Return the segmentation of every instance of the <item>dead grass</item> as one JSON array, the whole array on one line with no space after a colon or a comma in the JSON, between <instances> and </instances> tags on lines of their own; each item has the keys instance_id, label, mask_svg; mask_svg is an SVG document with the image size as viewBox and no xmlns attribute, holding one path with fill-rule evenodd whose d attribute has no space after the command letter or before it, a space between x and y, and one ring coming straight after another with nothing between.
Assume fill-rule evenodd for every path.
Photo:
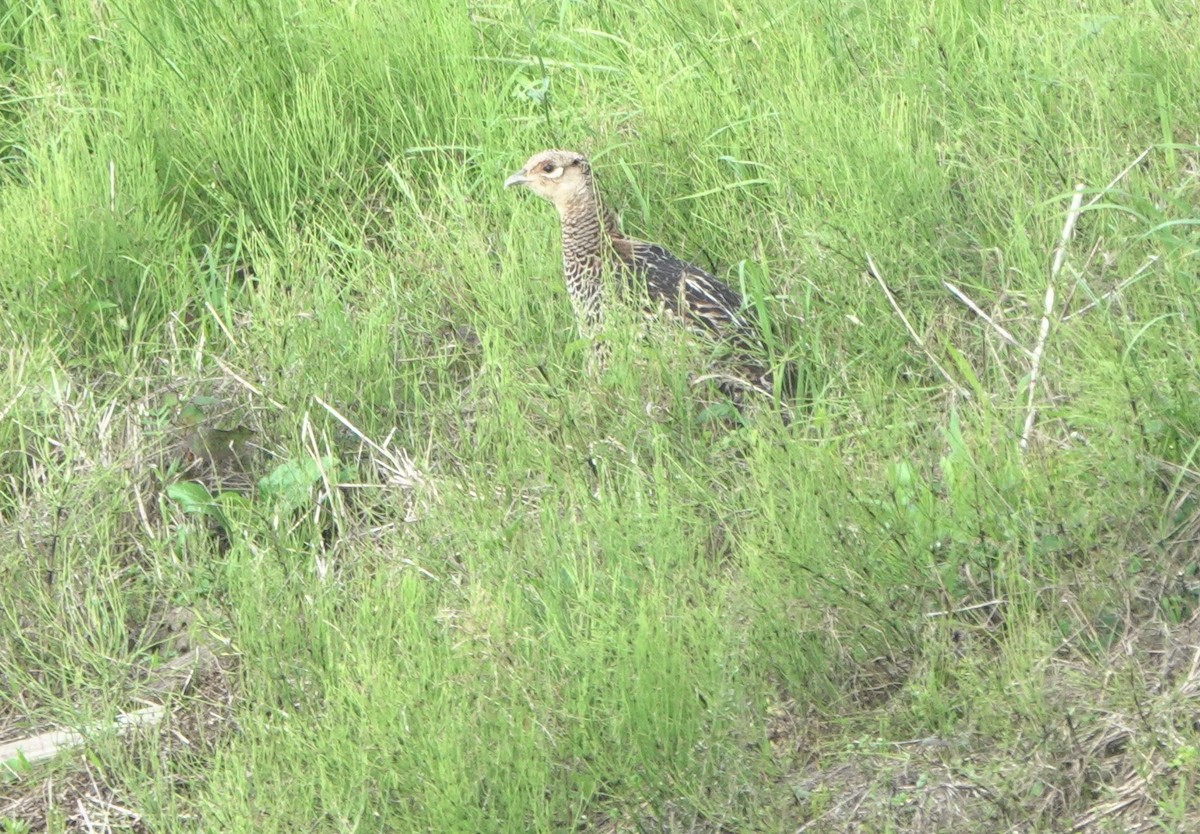
<instances>
[{"instance_id":1,"label":"dead grass","mask_svg":"<svg viewBox=\"0 0 1200 834\"><path fill-rule=\"evenodd\" d=\"M1103 832L1191 831L1200 829L1200 813L1188 799L1196 789L1193 764L1200 746L1200 609L1194 606L1200 590L1194 581L1179 585L1179 576L1190 576L1199 555L1195 546L1166 548L1148 581L1131 591L1121 638L1097 654L1083 633L1064 641L1045 671L1043 727L1017 717L1011 737L926 737L897 743L866 739L861 747L836 753L823 745L830 736L818 716L797 714L797 704L785 702L769 709L766 726L774 757L787 772L782 782L795 795L798 818L796 832L1024 832L1055 830L1096 834ZM1164 602L1182 597L1194 600L1191 615L1181 623L1163 620ZM896 678L889 691L899 692L909 677Z\"/></svg>"},{"instance_id":2,"label":"dead grass","mask_svg":"<svg viewBox=\"0 0 1200 834\"><path fill-rule=\"evenodd\" d=\"M122 700L129 711L159 704L167 708L161 719L124 733L115 742L111 732L98 727L92 742L121 744L132 763L149 754L158 757L163 772L174 773L180 800L188 795L189 781L201 780L200 771L219 746L236 728L234 679L239 656L229 643L221 638L212 624L199 624L193 611L175 608L147 623L141 639L150 650L135 669L130 670L128 691ZM148 831L135 810L140 800L126 801L128 787L119 775L103 772L85 747L76 751L65 746L46 777L31 779L10 771L0 781L0 817L22 821L33 832L56 830L97 832ZM12 714L0 729L0 746L30 737L29 727ZM20 767L8 761L4 768Z\"/></svg>"}]
</instances>

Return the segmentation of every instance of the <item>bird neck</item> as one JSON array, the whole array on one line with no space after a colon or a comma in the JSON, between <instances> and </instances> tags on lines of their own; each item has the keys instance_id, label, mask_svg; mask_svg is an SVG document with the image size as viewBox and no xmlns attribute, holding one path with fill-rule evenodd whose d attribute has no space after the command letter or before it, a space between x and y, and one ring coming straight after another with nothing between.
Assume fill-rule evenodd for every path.
<instances>
[{"instance_id":1,"label":"bird neck","mask_svg":"<svg viewBox=\"0 0 1200 834\"><path fill-rule=\"evenodd\" d=\"M603 205L594 190L590 187L574 194L556 205L559 213L565 243L568 239L581 245L584 250L588 251L601 249L605 238L620 237L613 214Z\"/></svg>"},{"instance_id":2,"label":"bird neck","mask_svg":"<svg viewBox=\"0 0 1200 834\"><path fill-rule=\"evenodd\" d=\"M589 187L556 204L561 222L564 275L568 292L579 316L585 320L594 323L599 320L603 280L604 264L612 262L613 242L620 237L614 217L601 203L594 190Z\"/></svg>"}]
</instances>

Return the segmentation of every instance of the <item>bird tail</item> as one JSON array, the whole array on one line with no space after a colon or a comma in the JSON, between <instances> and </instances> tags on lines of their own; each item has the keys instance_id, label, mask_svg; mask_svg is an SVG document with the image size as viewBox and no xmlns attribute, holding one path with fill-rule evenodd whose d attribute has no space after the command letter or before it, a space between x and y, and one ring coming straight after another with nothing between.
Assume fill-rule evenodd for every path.
<instances>
[{"instance_id":1,"label":"bird tail","mask_svg":"<svg viewBox=\"0 0 1200 834\"><path fill-rule=\"evenodd\" d=\"M796 397L799 385L799 368L796 362L789 361L774 369L757 361L749 360L742 365L742 371L749 383L750 387L763 394L773 398L775 394L775 380L778 375L780 384L779 394L781 399L791 403Z\"/></svg>"},{"instance_id":2,"label":"bird tail","mask_svg":"<svg viewBox=\"0 0 1200 834\"><path fill-rule=\"evenodd\" d=\"M692 381L694 385L709 380L715 381L722 392L741 409L747 392L775 401L775 376L771 368L753 360L744 359L737 368L737 375L720 373L707 374ZM789 363L783 367L780 403L781 417L785 426L792 422L792 409L790 405L796 391L798 374L794 363Z\"/></svg>"},{"instance_id":3,"label":"bird tail","mask_svg":"<svg viewBox=\"0 0 1200 834\"><path fill-rule=\"evenodd\" d=\"M780 386L779 399L780 415L784 425L790 425L793 419L793 411L792 407L798 387L798 369L795 363L789 362L784 364L780 370ZM775 396L775 374L770 367L755 366L756 375L752 377L755 390L774 400Z\"/></svg>"}]
</instances>

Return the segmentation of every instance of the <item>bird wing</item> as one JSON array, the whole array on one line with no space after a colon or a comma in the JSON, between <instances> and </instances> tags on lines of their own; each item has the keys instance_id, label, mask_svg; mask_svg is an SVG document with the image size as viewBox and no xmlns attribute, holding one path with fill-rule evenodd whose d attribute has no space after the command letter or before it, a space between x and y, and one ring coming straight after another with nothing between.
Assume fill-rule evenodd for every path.
<instances>
[{"instance_id":1,"label":"bird wing","mask_svg":"<svg viewBox=\"0 0 1200 834\"><path fill-rule=\"evenodd\" d=\"M628 239L616 248L626 266L644 282L652 301L663 304L667 310L708 331L710 335L731 341L739 346L752 349L759 342L751 313L742 309L742 297L713 275L677 257L659 245Z\"/></svg>"}]
</instances>

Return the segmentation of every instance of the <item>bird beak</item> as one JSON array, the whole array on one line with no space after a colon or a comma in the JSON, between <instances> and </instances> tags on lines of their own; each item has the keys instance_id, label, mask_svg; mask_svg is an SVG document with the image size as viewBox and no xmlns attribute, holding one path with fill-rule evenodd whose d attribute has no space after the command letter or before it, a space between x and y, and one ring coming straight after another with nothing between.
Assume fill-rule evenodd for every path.
<instances>
[{"instance_id":1,"label":"bird beak","mask_svg":"<svg viewBox=\"0 0 1200 834\"><path fill-rule=\"evenodd\" d=\"M523 184L529 182L529 178L525 175L523 171L518 171L507 178L504 183L505 188L515 185Z\"/></svg>"}]
</instances>

